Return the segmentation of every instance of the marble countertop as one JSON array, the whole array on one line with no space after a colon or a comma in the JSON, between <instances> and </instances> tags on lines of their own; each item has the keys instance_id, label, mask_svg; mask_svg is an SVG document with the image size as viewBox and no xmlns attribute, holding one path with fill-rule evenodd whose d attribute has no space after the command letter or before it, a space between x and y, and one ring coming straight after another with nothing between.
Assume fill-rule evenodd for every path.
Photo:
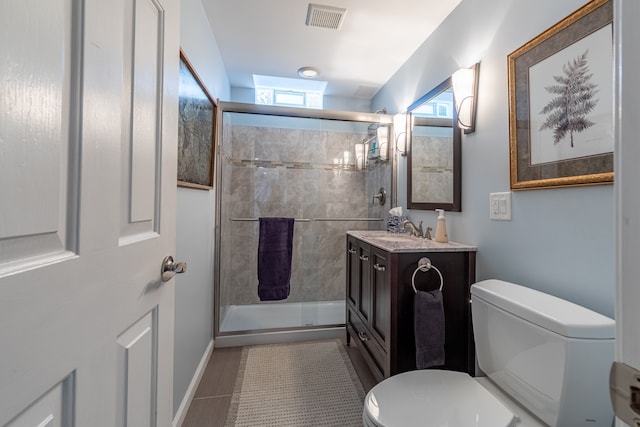
<instances>
[{"instance_id":1,"label":"marble countertop","mask_svg":"<svg viewBox=\"0 0 640 427\"><path fill-rule=\"evenodd\" d=\"M350 231L346 233L369 244L389 252L400 253L423 252L473 252L477 251L477 247L455 242L441 243L426 239L412 236L408 234L390 233L386 231Z\"/></svg>"}]
</instances>

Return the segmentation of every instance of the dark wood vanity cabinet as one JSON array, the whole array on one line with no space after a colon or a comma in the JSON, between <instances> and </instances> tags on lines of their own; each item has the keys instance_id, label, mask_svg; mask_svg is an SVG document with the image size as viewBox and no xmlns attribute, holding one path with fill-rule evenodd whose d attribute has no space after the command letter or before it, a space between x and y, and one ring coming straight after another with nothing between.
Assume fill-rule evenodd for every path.
<instances>
[{"instance_id":1,"label":"dark wood vanity cabinet","mask_svg":"<svg viewBox=\"0 0 640 427\"><path fill-rule=\"evenodd\" d=\"M411 279L420 258L427 256L440 271L444 277L443 298L445 317L445 365L437 368L467 372L473 375L475 368L475 356L471 324L470 287L475 281L475 251L446 251L392 252L377 247L353 236L347 234L347 281L346 286L347 300L346 317L347 343L354 339L377 381L398 373L416 369L413 315L413 291ZM416 273L416 287L422 290L436 289L440 284L439 277L434 270Z\"/></svg>"},{"instance_id":2,"label":"dark wood vanity cabinet","mask_svg":"<svg viewBox=\"0 0 640 427\"><path fill-rule=\"evenodd\" d=\"M384 372L390 372L389 360L386 356L387 352L391 322L390 321L391 307L390 302L391 292L390 287L391 283L388 266L389 257L387 253L349 236L347 240L347 340L349 344L351 335L361 343L365 350L362 354L376 377L380 378Z\"/></svg>"}]
</instances>

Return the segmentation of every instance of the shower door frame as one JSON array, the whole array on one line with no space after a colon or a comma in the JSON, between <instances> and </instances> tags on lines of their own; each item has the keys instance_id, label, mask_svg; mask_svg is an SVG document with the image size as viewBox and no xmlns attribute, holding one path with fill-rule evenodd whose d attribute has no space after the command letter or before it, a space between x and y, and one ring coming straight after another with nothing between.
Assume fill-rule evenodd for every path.
<instances>
[{"instance_id":1,"label":"shower door frame","mask_svg":"<svg viewBox=\"0 0 640 427\"><path fill-rule=\"evenodd\" d=\"M221 149L224 126L224 113L239 113L312 119L344 121L382 124L390 126L393 131L389 133L394 136L393 127L393 116L385 114L343 111L335 110L319 110L302 108L270 106L233 102L218 101L218 125L216 129L215 144L216 149L215 158L215 189L216 193L214 255L214 279L213 324L214 338L281 332L310 331L314 330L344 328L345 324L306 326L287 328L286 331L280 328L274 329L245 330L224 332L220 332L220 309L219 305L221 280L221 248L222 193L222 158ZM393 207L397 204L397 160L395 142L395 137L390 142L391 181L392 185L390 199Z\"/></svg>"}]
</instances>

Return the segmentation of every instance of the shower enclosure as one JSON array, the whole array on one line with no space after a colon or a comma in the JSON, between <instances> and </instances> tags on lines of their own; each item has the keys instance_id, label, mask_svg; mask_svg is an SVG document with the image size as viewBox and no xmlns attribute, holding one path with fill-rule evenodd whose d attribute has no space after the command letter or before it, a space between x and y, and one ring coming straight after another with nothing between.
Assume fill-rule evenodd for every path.
<instances>
[{"instance_id":1,"label":"shower enclosure","mask_svg":"<svg viewBox=\"0 0 640 427\"><path fill-rule=\"evenodd\" d=\"M351 229L384 229L386 214L391 206L393 155L381 156L376 127L390 126L391 118L387 115L259 106L249 104L221 103L222 116L217 149L216 282L216 345L238 345L314 337L338 336L345 322L345 232ZM290 217L295 219L290 294L286 300L274 302L261 302L257 295L257 269L259 217ZM356 144L368 144L367 164L361 156L357 157ZM380 199L381 187L386 193L385 203L380 205Z\"/></svg>"}]
</instances>

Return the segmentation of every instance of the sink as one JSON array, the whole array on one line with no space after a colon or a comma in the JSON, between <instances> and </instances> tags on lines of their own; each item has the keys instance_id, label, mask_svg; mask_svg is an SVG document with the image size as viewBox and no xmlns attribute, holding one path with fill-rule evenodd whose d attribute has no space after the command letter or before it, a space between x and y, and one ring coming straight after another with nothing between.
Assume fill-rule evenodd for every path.
<instances>
[{"instance_id":1,"label":"sink","mask_svg":"<svg viewBox=\"0 0 640 427\"><path fill-rule=\"evenodd\" d=\"M402 236L398 235L399 236L375 236L374 239L377 240L388 242L416 242L419 240L416 238L414 238L406 236Z\"/></svg>"},{"instance_id":2,"label":"sink","mask_svg":"<svg viewBox=\"0 0 640 427\"><path fill-rule=\"evenodd\" d=\"M407 233L393 233L380 230L355 230L346 232L350 237L357 239L391 253L425 252L455 252L470 251L475 252L477 247L453 242L443 243L437 242L424 238L413 236Z\"/></svg>"}]
</instances>

